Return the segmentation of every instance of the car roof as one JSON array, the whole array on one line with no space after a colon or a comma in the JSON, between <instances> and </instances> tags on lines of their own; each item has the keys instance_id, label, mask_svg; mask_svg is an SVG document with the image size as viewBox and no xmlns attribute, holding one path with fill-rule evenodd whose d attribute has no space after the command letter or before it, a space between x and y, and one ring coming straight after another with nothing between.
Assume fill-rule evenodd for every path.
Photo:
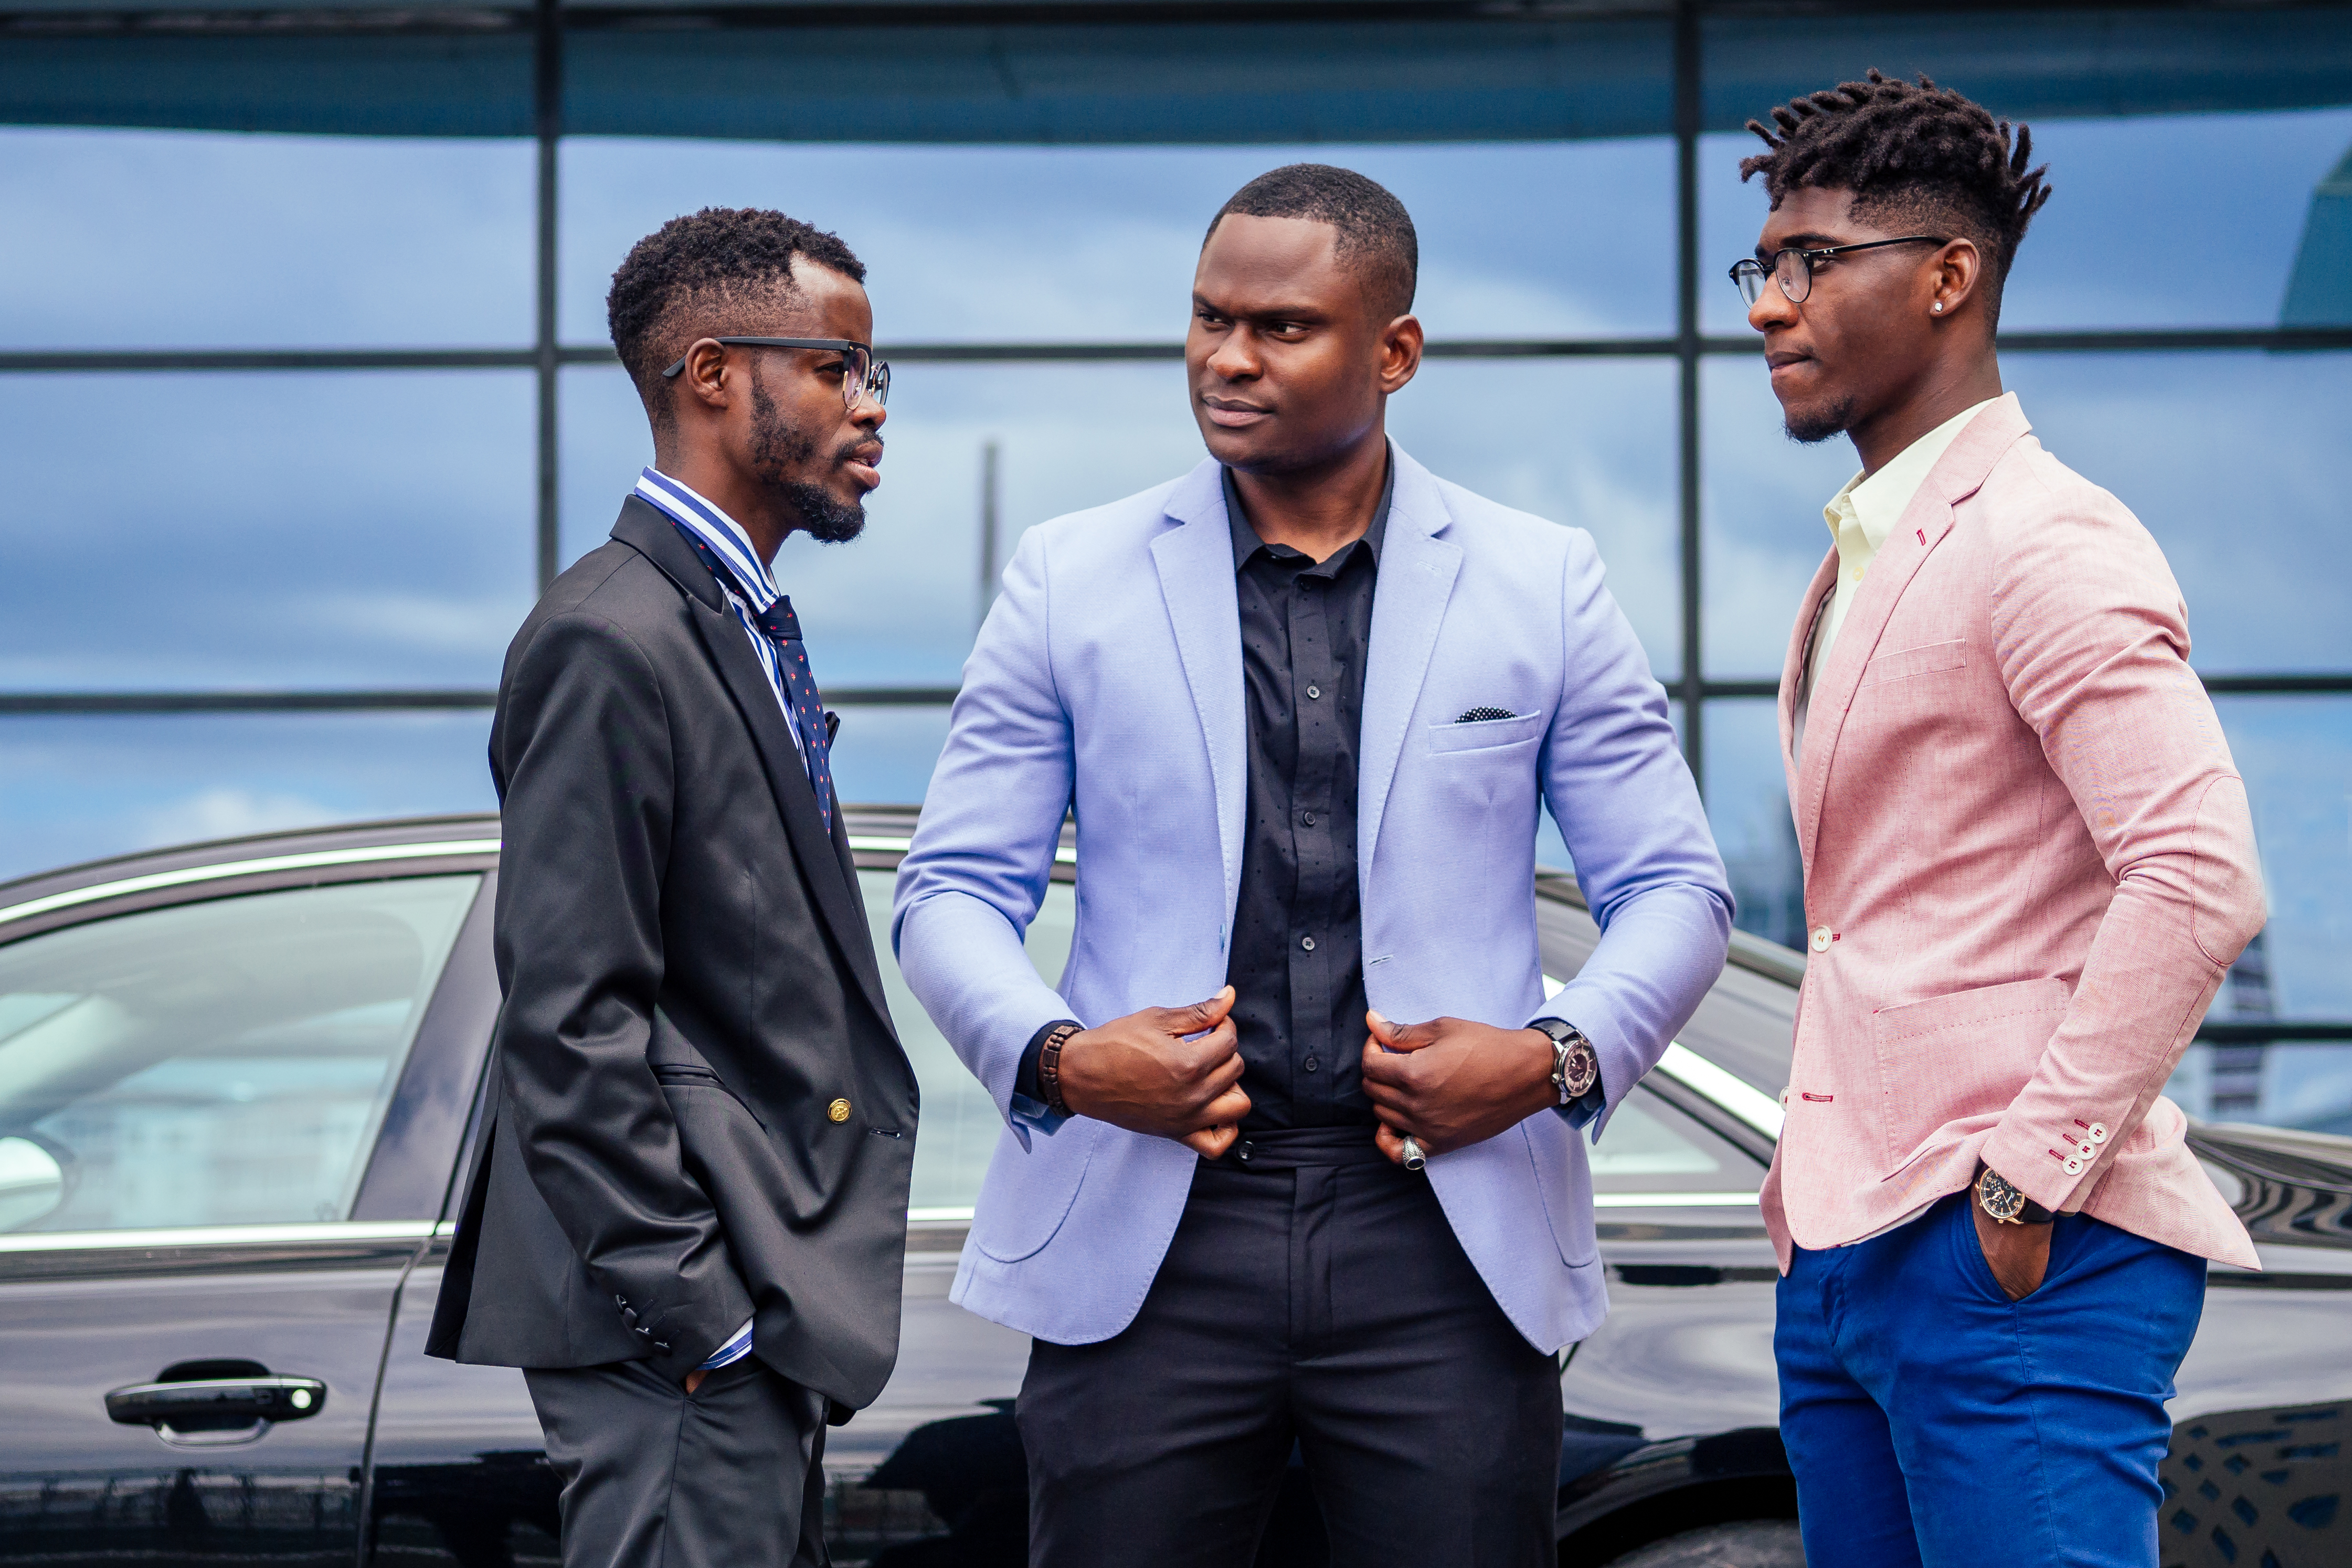
<instances>
[{"instance_id":1,"label":"car roof","mask_svg":"<svg viewBox=\"0 0 2352 1568\"><path fill-rule=\"evenodd\" d=\"M88 917L102 902L110 914L177 899L175 889L195 884L234 883L236 890L315 879L321 870L371 864L398 864L410 872L495 865L501 825L495 814L467 814L344 824L197 842L99 859L0 883L0 943ZM902 854L915 829L919 809L909 805L855 805L843 807L845 831L860 859ZM1730 963L1792 987L1802 983L1805 955L1737 929L1731 934ZM1538 896L1584 911L1588 906L1572 874L1539 867L1537 877ZM1069 867L1076 860L1075 826L1065 824L1058 859Z\"/></svg>"}]
</instances>

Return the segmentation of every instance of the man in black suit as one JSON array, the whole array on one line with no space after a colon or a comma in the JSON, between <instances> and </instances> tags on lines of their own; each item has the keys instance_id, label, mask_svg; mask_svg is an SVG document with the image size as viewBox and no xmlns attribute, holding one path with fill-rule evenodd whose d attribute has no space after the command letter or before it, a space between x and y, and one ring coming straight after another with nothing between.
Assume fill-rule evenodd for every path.
<instances>
[{"instance_id":1,"label":"man in black suit","mask_svg":"<svg viewBox=\"0 0 2352 1568\"><path fill-rule=\"evenodd\" d=\"M791 607L768 574L787 533L853 539L877 475L888 367L874 363L863 267L839 238L772 211L705 209L640 241L615 274L608 305L614 341L648 409L656 451L606 542L556 579L513 640L505 665L489 752L505 818L495 945L504 994L492 1106L427 1345L430 1354L524 1370L562 1489L564 1563L690 1568L822 1563L824 1425L877 1396L894 1363L918 1089L891 1025L827 763L834 718L822 710Z\"/></svg>"}]
</instances>

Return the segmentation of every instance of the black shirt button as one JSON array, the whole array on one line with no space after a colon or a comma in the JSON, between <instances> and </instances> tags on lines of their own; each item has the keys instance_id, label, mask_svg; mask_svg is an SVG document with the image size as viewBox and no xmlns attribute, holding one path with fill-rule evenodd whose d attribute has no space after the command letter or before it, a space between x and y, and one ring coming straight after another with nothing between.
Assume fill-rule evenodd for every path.
<instances>
[{"instance_id":1,"label":"black shirt button","mask_svg":"<svg viewBox=\"0 0 2352 1568\"><path fill-rule=\"evenodd\" d=\"M1305 1059L1304 1066L1306 1072L1313 1073L1318 1070L1319 1063L1318 1058L1311 1055Z\"/></svg>"},{"instance_id":2,"label":"black shirt button","mask_svg":"<svg viewBox=\"0 0 2352 1568\"><path fill-rule=\"evenodd\" d=\"M1318 685L1310 684L1306 689L1306 695L1311 700L1318 700L1321 694Z\"/></svg>"},{"instance_id":3,"label":"black shirt button","mask_svg":"<svg viewBox=\"0 0 2352 1568\"><path fill-rule=\"evenodd\" d=\"M1316 822L1315 815L1310 811L1301 813L1302 825L1312 827Z\"/></svg>"},{"instance_id":4,"label":"black shirt button","mask_svg":"<svg viewBox=\"0 0 2352 1568\"><path fill-rule=\"evenodd\" d=\"M1316 947L1316 942L1312 935L1307 935L1301 938L1301 946L1305 951L1313 952Z\"/></svg>"}]
</instances>

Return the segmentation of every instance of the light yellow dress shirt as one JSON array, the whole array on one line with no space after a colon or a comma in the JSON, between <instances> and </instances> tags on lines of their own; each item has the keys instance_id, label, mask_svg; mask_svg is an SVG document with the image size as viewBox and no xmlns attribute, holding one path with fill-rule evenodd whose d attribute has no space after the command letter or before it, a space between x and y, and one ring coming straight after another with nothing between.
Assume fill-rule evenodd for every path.
<instances>
[{"instance_id":1,"label":"light yellow dress shirt","mask_svg":"<svg viewBox=\"0 0 2352 1568\"><path fill-rule=\"evenodd\" d=\"M1839 574L1832 598L1822 612L1805 678L1796 701L1794 748L1800 761L1811 693L1817 688L1832 646L1872 561L1900 520L1930 471L1967 425L1998 397L1979 402L1916 440L1874 475L1854 474L1823 509L1823 519L1832 533L1839 558Z\"/></svg>"}]
</instances>

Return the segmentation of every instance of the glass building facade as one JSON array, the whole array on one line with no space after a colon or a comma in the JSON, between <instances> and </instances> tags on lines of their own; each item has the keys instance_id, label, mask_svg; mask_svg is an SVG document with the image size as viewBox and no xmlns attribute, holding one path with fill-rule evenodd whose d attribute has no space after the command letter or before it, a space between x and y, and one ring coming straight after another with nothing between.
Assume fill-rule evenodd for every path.
<instances>
[{"instance_id":1,"label":"glass building facade","mask_svg":"<svg viewBox=\"0 0 2352 1568\"><path fill-rule=\"evenodd\" d=\"M793 540L778 563L843 726L835 772L849 798L919 799L992 573L1024 526L1171 478L1200 456L1178 365L1193 254L1210 213L1252 174L1298 158L1349 163L1390 185L1417 219L1430 362L1391 408L1397 439L1443 476L1595 535L1615 591L1671 693L1750 929L1785 942L1801 926L1796 854L1775 749L1771 693L1797 600L1827 543L1820 506L1853 469L1849 446L1788 443L1726 267L1752 247L1765 202L1737 173L1749 116L1871 68L1930 75L2032 126L2056 192L2022 248L2002 315L2004 373L2046 446L2133 507L2168 552L2189 602L2195 653L2252 795L2273 912L2173 1087L2192 1113L2352 1131L2352 8L1354 4L582 5L399 10L295 1L261 12L152 0L144 10L17 0L0 26L0 413L14 492L0 514L0 877L149 845L316 821L489 807L483 748L500 652L542 582L602 537L650 443L604 331L605 282L632 241L703 204L774 205L837 231L867 260L881 350L895 364L888 458L866 540L843 549Z\"/></svg>"}]
</instances>

